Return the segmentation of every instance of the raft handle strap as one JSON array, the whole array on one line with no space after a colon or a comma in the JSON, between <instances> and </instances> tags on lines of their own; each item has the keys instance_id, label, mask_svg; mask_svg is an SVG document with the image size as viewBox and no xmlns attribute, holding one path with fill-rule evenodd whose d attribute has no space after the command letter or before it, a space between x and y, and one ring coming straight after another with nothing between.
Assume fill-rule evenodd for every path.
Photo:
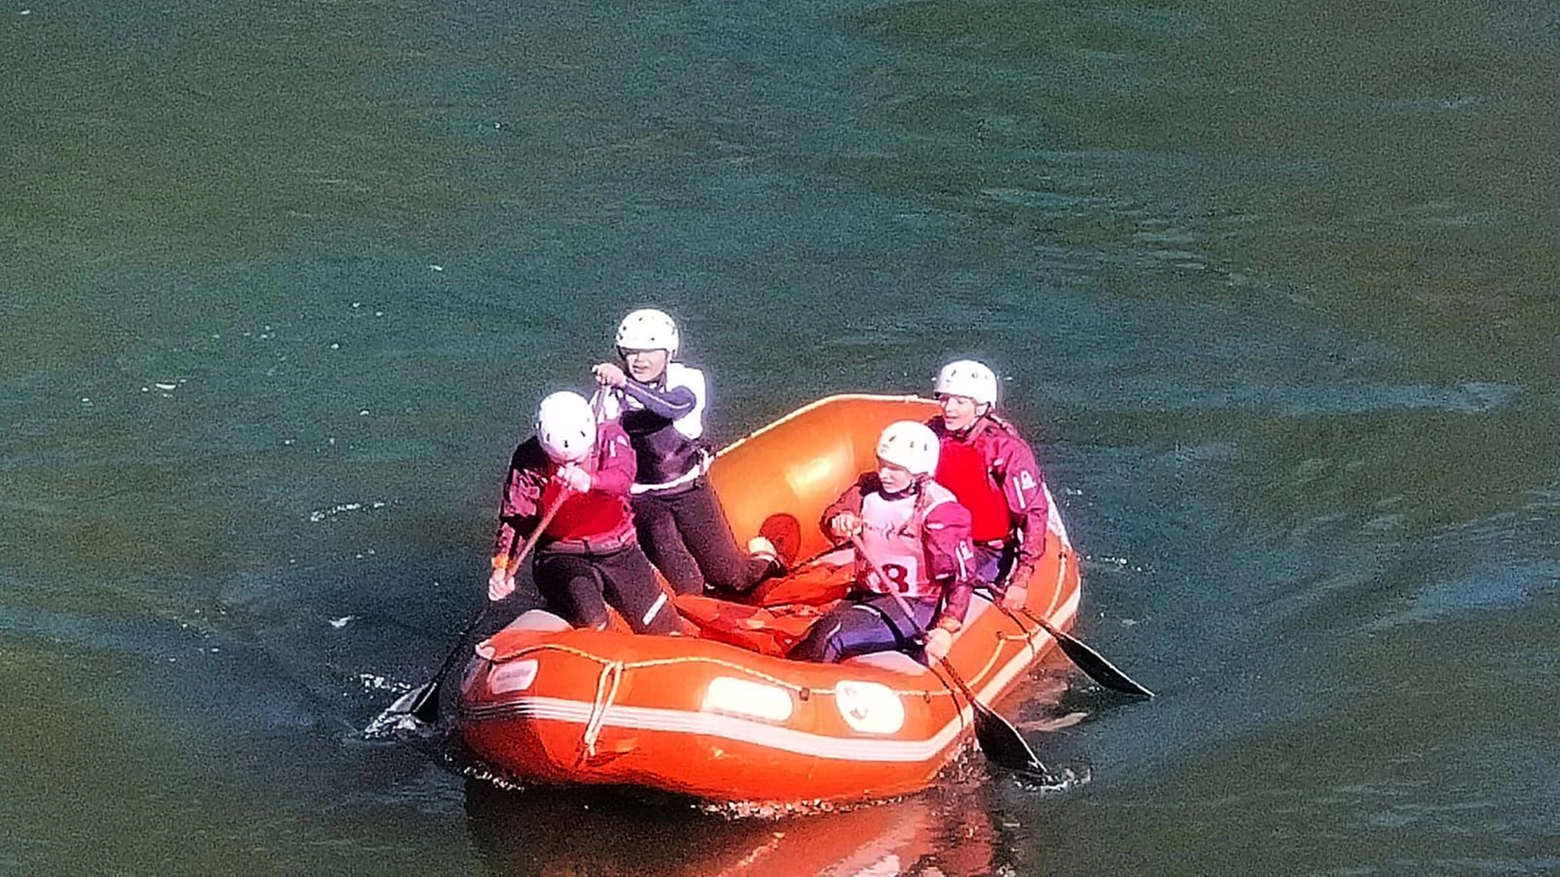
<instances>
[{"instance_id":1,"label":"raft handle strap","mask_svg":"<svg viewBox=\"0 0 1560 877\"><path fill-rule=\"evenodd\" d=\"M623 675L624 663L620 661L612 661L605 664L598 678L596 692L592 707L583 732L582 741L584 748L582 759L593 758L596 754L596 746L605 718L607 710L616 697Z\"/></svg>"}]
</instances>

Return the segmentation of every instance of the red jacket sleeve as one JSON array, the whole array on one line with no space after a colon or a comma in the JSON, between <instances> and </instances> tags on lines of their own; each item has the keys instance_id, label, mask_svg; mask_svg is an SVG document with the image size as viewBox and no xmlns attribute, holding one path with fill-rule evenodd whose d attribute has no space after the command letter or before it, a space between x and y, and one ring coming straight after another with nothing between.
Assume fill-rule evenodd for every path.
<instances>
[{"instance_id":1,"label":"red jacket sleeve","mask_svg":"<svg viewBox=\"0 0 1560 877\"><path fill-rule=\"evenodd\" d=\"M923 538L928 557L930 577L943 584L942 605L937 622L947 617L962 624L968 609L973 590L974 552L970 537L971 515L965 507L953 501L941 502L929 510L923 524Z\"/></svg>"},{"instance_id":2,"label":"red jacket sleeve","mask_svg":"<svg viewBox=\"0 0 1560 877\"><path fill-rule=\"evenodd\" d=\"M828 524L834 517L843 512L850 512L857 515L861 514L864 493L878 489L878 480L875 472L861 474L856 482L825 509L819 521L820 530L832 544L836 538Z\"/></svg>"},{"instance_id":3,"label":"red jacket sleeve","mask_svg":"<svg viewBox=\"0 0 1560 877\"><path fill-rule=\"evenodd\" d=\"M539 521L539 500L551 467L535 438L520 445L514 453L505 479L499 513L499 524L494 540L492 554L495 564L508 558L518 548L519 542L533 531Z\"/></svg>"},{"instance_id":4,"label":"red jacket sleeve","mask_svg":"<svg viewBox=\"0 0 1560 877\"><path fill-rule=\"evenodd\" d=\"M996 477L1006 499L1014 527L1022 533L1015 565L1035 568L1044 552L1049 519L1049 505L1044 487L1043 473L1030 446L1011 427L1005 425L1000 431L993 431L987 447L989 467Z\"/></svg>"},{"instance_id":5,"label":"red jacket sleeve","mask_svg":"<svg viewBox=\"0 0 1560 877\"><path fill-rule=\"evenodd\" d=\"M617 421L607 421L598 426L596 455L595 460L596 468L592 476L591 490L619 496L628 496L636 474L636 457L626 433Z\"/></svg>"}]
</instances>

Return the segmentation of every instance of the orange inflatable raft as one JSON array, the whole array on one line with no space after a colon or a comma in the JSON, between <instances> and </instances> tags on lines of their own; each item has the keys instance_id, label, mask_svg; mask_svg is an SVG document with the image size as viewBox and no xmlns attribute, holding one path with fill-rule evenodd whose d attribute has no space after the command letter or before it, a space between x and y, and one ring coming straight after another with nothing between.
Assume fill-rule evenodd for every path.
<instances>
[{"instance_id":1,"label":"orange inflatable raft","mask_svg":"<svg viewBox=\"0 0 1560 877\"><path fill-rule=\"evenodd\" d=\"M767 583L740 603L686 596L676 600L691 635L676 637L637 636L615 631L574 630L555 616L533 609L481 644L458 685L459 731L472 753L496 772L519 782L606 784L651 787L714 802L842 802L895 796L924 788L971 740L972 708L945 673L894 651L829 665L786 660L783 653L845 589L851 572L850 551L834 550L816 525L822 509L875 463L876 438L895 419L926 419L937 412L935 402L917 397L839 395L810 404L722 450L708 472L740 544L761 530L796 544L801 561L791 575ZM992 704L1056 643L1047 633L977 596L947 659L983 702ZM1053 501L1047 552L1028 589L1028 611L1059 628L1070 627L1080 599L1076 557Z\"/></svg>"}]
</instances>

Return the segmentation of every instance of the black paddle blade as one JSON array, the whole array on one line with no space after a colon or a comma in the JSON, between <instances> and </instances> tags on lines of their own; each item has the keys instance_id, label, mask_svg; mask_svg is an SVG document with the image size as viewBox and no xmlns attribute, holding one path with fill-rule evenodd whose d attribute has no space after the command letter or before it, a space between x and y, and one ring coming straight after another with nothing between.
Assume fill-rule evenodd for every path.
<instances>
[{"instance_id":1,"label":"black paddle blade","mask_svg":"<svg viewBox=\"0 0 1560 877\"><path fill-rule=\"evenodd\" d=\"M1085 643L1041 619L1030 616L1049 634L1055 638L1063 652L1085 673L1104 687L1120 692L1148 698L1154 697L1154 693L1132 679Z\"/></svg>"},{"instance_id":2,"label":"black paddle blade","mask_svg":"<svg viewBox=\"0 0 1560 877\"><path fill-rule=\"evenodd\" d=\"M1050 773L1018 731L1004 718L980 701L975 694L947 660L943 659L938 663L969 702L974 712L974 728L977 741L984 755L992 762L1007 769L1049 777Z\"/></svg>"},{"instance_id":3,"label":"black paddle blade","mask_svg":"<svg viewBox=\"0 0 1560 877\"><path fill-rule=\"evenodd\" d=\"M399 714L410 715L426 724L435 725L438 719L438 699L439 678L418 688L411 690L400 696L386 711L387 715Z\"/></svg>"},{"instance_id":4,"label":"black paddle blade","mask_svg":"<svg viewBox=\"0 0 1560 877\"><path fill-rule=\"evenodd\" d=\"M418 698L414 700L411 709L407 711L420 721L430 725L437 725L439 716L439 679L423 688Z\"/></svg>"},{"instance_id":5,"label":"black paddle blade","mask_svg":"<svg viewBox=\"0 0 1560 877\"><path fill-rule=\"evenodd\" d=\"M977 740L983 753L994 763L1007 769L1049 776L1050 772L1040 761L1028 743L1008 721L977 700L971 700L974 710L974 727Z\"/></svg>"}]
</instances>

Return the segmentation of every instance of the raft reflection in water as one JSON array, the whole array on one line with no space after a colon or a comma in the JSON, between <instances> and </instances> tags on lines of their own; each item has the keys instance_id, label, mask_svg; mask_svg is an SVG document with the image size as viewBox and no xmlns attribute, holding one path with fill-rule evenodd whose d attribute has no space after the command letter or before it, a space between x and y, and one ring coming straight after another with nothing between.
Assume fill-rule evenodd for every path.
<instances>
[{"instance_id":1,"label":"raft reflection in water","mask_svg":"<svg viewBox=\"0 0 1560 877\"><path fill-rule=\"evenodd\" d=\"M993 873L1012 858L1001 838L983 777L931 794L847 810L777 820L713 818L673 796L651 800L611 790L545 788L539 795L501 790L484 780L472 779L466 785L466 815L471 836L492 875L562 877L656 874L671 877L780 877L787 875L969 875Z\"/></svg>"}]
</instances>

